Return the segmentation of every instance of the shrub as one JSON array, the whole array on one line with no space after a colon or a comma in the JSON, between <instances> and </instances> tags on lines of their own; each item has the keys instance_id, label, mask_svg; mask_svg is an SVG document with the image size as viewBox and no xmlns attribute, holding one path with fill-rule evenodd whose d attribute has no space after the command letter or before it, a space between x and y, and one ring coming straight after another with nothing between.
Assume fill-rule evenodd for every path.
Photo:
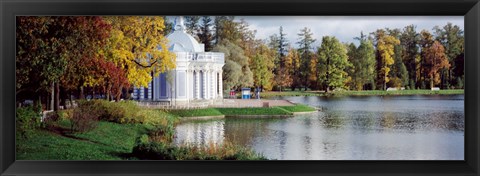
<instances>
[{"instance_id":1,"label":"shrub","mask_svg":"<svg viewBox=\"0 0 480 176\"><path fill-rule=\"evenodd\" d=\"M42 126L47 129L51 129L55 126L54 125L60 118L57 112L47 112L43 120Z\"/></svg>"},{"instance_id":2,"label":"shrub","mask_svg":"<svg viewBox=\"0 0 480 176\"><path fill-rule=\"evenodd\" d=\"M168 125L162 126L155 126L157 127L153 130L149 132L149 134L151 141L153 141L163 143L170 143L173 141L174 137L174 133L175 133L173 124L169 123Z\"/></svg>"},{"instance_id":3,"label":"shrub","mask_svg":"<svg viewBox=\"0 0 480 176\"><path fill-rule=\"evenodd\" d=\"M32 134L34 130L40 127L41 122L40 121L41 117L41 113L38 111L32 106L26 106L28 107L23 107L17 108L16 113L16 125L17 137L25 138L29 138Z\"/></svg>"},{"instance_id":4,"label":"shrub","mask_svg":"<svg viewBox=\"0 0 480 176\"><path fill-rule=\"evenodd\" d=\"M402 85L402 81L401 79L396 77L392 77L392 79L391 77L388 83L387 81L387 86L389 87L393 87L400 88Z\"/></svg>"},{"instance_id":5,"label":"shrub","mask_svg":"<svg viewBox=\"0 0 480 176\"><path fill-rule=\"evenodd\" d=\"M176 118L168 118L169 114L159 110L146 109L142 109L136 113L135 118L139 123L151 125L156 126L165 126L170 123L174 123L174 120L175 122ZM171 119L173 122L170 121Z\"/></svg>"},{"instance_id":6,"label":"shrub","mask_svg":"<svg viewBox=\"0 0 480 176\"><path fill-rule=\"evenodd\" d=\"M68 120L72 119L73 115L73 109L66 109L64 110L60 110L57 112L59 119L64 120Z\"/></svg>"},{"instance_id":7,"label":"shrub","mask_svg":"<svg viewBox=\"0 0 480 176\"><path fill-rule=\"evenodd\" d=\"M97 126L99 117L103 114L103 109L102 111L101 107L95 106L99 103L95 101L80 101L78 105L73 111L73 115L71 121L71 130L75 132L86 132L92 130Z\"/></svg>"},{"instance_id":8,"label":"shrub","mask_svg":"<svg viewBox=\"0 0 480 176\"><path fill-rule=\"evenodd\" d=\"M175 145L156 142L146 142L148 143L137 144L133 149L132 155L140 159L161 160L266 160L266 158L253 152L252 150L242 147L234 145L230 143L226 143L221 145L210 144L209 146L203 147L179 146L175 146Z\"/></svg>"},{"instance_id":9,"label":"shrub","mask_svg":"<svg viewBox=\"0 0 480 176\"><path fill-rule=\"evenodd\" d=\"M140 109L136 104L135 102L131 101L111 102L104 100L94 100L98 103L97 107L98 105L103 111L101 116L99 117L103 120L124 124L131 123L141 123L141 119L136 119L136 115L140 110Z\"/></svg>"}]
</instances>

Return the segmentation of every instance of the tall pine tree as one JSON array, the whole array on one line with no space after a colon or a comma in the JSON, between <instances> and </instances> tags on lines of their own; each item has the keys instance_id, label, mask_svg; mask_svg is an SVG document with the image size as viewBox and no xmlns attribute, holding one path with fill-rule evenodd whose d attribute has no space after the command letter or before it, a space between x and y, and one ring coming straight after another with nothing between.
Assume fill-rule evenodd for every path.
<instances>
[{"instance_id":1,"label":"tall pine tree","mask_svg":"<svg viewBox=\"0 0 480 176\"><path fill-rule=\"evenodd\" d=\"M313 56L312 48L312 44L316 41L313 37L313 34L309 28L305 27L305 28L301 29L299 34L298 32L299 40L297 43L299 45L299 49L298 50L300 54L300 66L299 75L297 78L301 79L300 81L300 85L295 85L297 86L304 87L304 90L307 90L308 86L309 68L310 61ZM293 86L292 89L295 90L295 86Z\"/></svg>"}]
</instances>

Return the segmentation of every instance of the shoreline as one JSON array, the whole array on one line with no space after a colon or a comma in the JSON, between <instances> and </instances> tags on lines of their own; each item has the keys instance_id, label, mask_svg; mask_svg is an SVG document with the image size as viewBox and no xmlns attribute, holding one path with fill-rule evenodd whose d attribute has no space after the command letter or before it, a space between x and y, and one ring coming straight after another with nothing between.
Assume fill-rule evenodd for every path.
<instances>
[{"instance_id":1,"label":"shoreline","mask_svg":"<svg viewBox=\"0 0 480 176\"><path fill-rule=\"evenodd\" d=\"M399 90L393 91L375 90L353 91L334 91L327 93L320 91L281 91L283 92L276 91L262 92L261 95L262 98L271 98L283 96L318 96L322 97L335 96L389 96L417 95L464 95L464 89L456 89L442 90L434 91L427 89L420 89L418 90Z\"/></svg>"},{"instance_id":2,"label":"shoreline","mask_svg":"<svg viewBox=\"0 0 480 176\"><path fill-rule=\"evenodd\" d=\"M193 120L206 120L226 118L284 118L293 117L296 115L312 113L319 112L318 108L311 107L307 105L299 104L295 104L292 106L285 106L263 107L250 107L228 108L212 108L198 109L192 110L190 109L178 110L167 112L172 115L177 116L180 120L182 122Z\"/></svg>"}]
</instances>

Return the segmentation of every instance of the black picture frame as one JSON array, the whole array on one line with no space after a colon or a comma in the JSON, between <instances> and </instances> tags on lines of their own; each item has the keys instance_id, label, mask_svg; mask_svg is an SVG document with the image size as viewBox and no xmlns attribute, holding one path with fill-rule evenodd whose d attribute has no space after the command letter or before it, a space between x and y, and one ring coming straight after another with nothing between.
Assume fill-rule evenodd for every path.
<instances>
[{"instance_id":1,"label":"black picture frame","mask_svg":"<svg viewBox=\"0 0 480 176\"><path fill-rule=\"evenodd\" d=\"M86 0L0 0L1 26L0 92L0 172L2 176L13 175L273 175L407 175L457 175L470 176L479 175L480 164L479 159L479 103L480 97L478 93L480 80L479 67L480 51L480 5L479 0L202 0L106 0L102 1ZM457 15L465 17L465 118L465 161L459 161L15 161L15 26L15 19L16 15L406 15L411 16L424 15Z\"/></svg>"}]
</instances>

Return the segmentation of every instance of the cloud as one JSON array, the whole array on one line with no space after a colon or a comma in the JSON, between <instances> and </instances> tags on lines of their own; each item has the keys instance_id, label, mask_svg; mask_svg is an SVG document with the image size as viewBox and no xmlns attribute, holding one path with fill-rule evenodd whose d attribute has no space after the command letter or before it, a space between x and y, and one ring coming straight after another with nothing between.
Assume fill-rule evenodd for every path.
<instances>
[{"instance_id":1,"label":"cloud","mask_svg":"<svg viewBox=\"0 0 480 176\"><path fill-rule=\"evenodd\" d=\"M434 26L444 26L449 22L460 27L462 29L464 29L464 16L238 16L234 19L239 20L243 18L250 25L250 29L257 31L256 38L261 39L268 39L270 35L277 34L279 33L279 27L282 26L288 40L291 45L295 47L297 46L298 36L299 31L305 27L310 28L316 41L313 45L319 46L323 36L335 36L342 42L350 42L359 43L353 39L359 36L362 30L364 34L368 34L377 30L377 29L392 28L390 29L398 28L402 29L406 26L412 24L416 26L417 33L424 29L431 31ZM168 17L169 20L173 21L175 17Z\"/></svg>"},{"instance_id":2,"label":"cloud","mask_svg":"<svg viewBox=\"0 0 480 176\"><path fill-rule=\"evenodd\" d=\"M387 28L398 28L402 29L406 26L412 24L417 26L417 31L419 32L424 29L431 31L434 26L443 26L450 22L455 25L458 25L462 30L464 27L464 16L290 16L286 17L278 16L240 16L235 18L238 19L244 18L250 25L251 29L257 30L257 34L256 37L260 39L266 39L271 35L279 32L279 26L283 26L283 30L287 34L287 38L294 47L298 39L297 33L304 27L309 27L317 40L316 45L318 46L323 36L334 36L343 42L356 42L353 37L358 37L361 31L363 31L365 35L378 29Z\"/></svg>"}]
</instances>

